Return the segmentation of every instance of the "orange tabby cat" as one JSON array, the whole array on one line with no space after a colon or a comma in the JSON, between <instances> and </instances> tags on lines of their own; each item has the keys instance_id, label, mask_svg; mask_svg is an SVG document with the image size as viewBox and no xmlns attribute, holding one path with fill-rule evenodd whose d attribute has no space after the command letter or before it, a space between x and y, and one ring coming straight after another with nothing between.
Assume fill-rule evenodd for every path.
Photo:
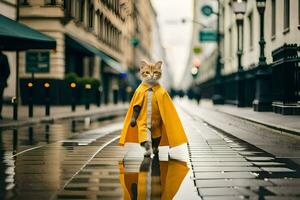
<instances>
[{"instance_id":1,"label":"orange tabby cat","mask_svg":"<svg viewBox=\"0 0 300 200\"><path fill-rule=\"evenodd\" d=\"M154 154L158 154L158 147L160 142L161 136L161 129L162 121L157 102L155 95L152 95L152 91L150 88L150 90L147 97L151 99L149 106L147 116L152 119L150 120L152 121L147 122L147 126L150 132L151 136L152 144L151 141L147 141L142 143L142 146L144 146L146 150L145 156L149 156L152 154L152 150ZM157 63L153 64L148 63L145 61L141 61L140 71L140 75L143 83L145 83L151 86L153 86L158 83L158 82L161 77L161 73L162 73L161 69L162 61L158 61ZM131 125L133 128L136 124L136 119L137 119L141 109L141 108L142 107L137 105L133 107L133 113L131 121ZM152 149L153 146L153 151Z\"/></svg>"}]
</instances>

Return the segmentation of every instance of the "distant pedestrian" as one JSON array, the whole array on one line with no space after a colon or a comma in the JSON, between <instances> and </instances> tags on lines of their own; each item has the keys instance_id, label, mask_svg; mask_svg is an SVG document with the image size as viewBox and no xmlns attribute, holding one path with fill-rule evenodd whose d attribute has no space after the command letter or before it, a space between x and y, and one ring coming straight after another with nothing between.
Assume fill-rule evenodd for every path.
<instances>
[{"instance_id":1,"label":"distant pedestrian","mask_svg":"<svg viewBox=\"0 0 300 200\"><path fill-rule=\"evenodd\" d=\"M10 69L7 56L0 51L0 120L2 120L2 111L3 99L3 95L5 87L7 87L7 80L10 74Z\"/></svg>"}]
</instances>

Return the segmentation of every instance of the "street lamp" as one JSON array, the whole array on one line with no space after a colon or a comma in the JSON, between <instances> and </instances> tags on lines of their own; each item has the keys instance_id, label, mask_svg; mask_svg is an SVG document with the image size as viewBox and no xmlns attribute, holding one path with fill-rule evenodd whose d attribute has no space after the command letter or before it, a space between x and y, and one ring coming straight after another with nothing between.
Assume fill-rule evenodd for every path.
<instances>
[{"instance_id":1,"label":"street lamp","mask_svg":"<svg viewBox=\"0 0 300 200\"><path fill-rule=\"evenodd\" d=\"M214 94L212 97L213 104L217 105L218 104L224 104L224 99L222 95L221 74L221 51L220 40L221 42L220 35L220 13L221 9L220 8L220 0L218 0L218 12L216 13L217 15L217 45L218 51L216 63L215 74Z\"/></svg>"},{"instance_id":2,"label":"street lamp","mask_svg":"<svg viewBox=\"0 0 300 200\"><path fill-rule=\"evenodd\" d=\"M237 107L241 107L245 106L245 101L243 73L243 68L241 63L241 59L243 54L243 21L247 6L247 2L242 0L237 0L233 2L232 7L234 12L236 16L237 32L237 46L238 70L236 78L237 86Z\"/></svg>"},{"instance_id":3,"label":"street lamp","mask_svg":"<svg viewBox=\"0 0 300 200\"><path fill-rule=\"evenodd\" d=\"M271 73L266 62L266 59L264 51L265 47L264 32L264 15L266 4L266 0L257 0L256 3L257 7L260 17L260 39L259 43L260 47L260 54L259 59L258 70L256 74L256 87L255 100L253 101L253 105L254 111L270 111L272 107L271 106L271 94L270 90L271 86Z\"/></svg>"}]
</instances>

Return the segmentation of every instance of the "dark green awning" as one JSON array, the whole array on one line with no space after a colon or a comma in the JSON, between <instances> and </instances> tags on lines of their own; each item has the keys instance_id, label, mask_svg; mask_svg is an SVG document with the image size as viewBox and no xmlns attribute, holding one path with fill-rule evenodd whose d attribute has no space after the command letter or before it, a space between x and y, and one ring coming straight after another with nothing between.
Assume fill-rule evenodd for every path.
<instances>
[{"instance_id":1,"label":"dark green awning","mask_svg":"<svg viewBox=\"0 0 300 200\"><path fill-rule=\"evenodd\" d=\"M108 66L112 68L115 73L124 73L121 68L121 64L117 61L110 57L100 50L92 45L88 44L88 43L83 41L68 34L66 34L66 45L68 45L72 48L79 52L84 54L88 56L96 55L100 57Z\"/></svg>"},{"instance_id":2,"label":"dark green awning","mask_svg":"<svg viewBox=\"0 0 300 200\"><path fill-rule=\"evenodd\" d=\"M16 51L16 50L39 49L55 49L56 47L56 43L55 39L52 38L23 24L19 23L0 14L0 50Z\"/></svg>"},{"instance_id":3,"label":"dark green awning","mask_svg":"<svg viewBox=\"0 0 300 200\"><path fill-rule=\"evenodd\" d=\"M65 41L68 49L70 46L70 48L87 56L90 56L97 55L99 51L97 48L75 37L68 34L66 34Z\"/></svg>"}]
</instances>

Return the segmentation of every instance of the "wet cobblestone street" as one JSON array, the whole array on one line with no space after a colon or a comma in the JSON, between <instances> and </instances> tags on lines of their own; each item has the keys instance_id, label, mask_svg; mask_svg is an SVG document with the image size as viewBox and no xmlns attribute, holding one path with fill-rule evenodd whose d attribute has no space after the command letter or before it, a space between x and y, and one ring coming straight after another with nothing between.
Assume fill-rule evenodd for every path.
<instances>
[{"instance_id":1,"label":"wet cobblestone street","mask_svg":"<svg viewBox=\"0 0 300 200\"><path fill-rule=\"evenodd\" d=\"M143 158L143 149L138 145L130 144L123 148L118 145L119 134L122 126L121 118L99 122L93 122L87 128L83 122L66 121L61 123L41 125L29 128L18 129L18 134L8 130L2 132L1 155L2 155L1 170L1 199L121 199L210 199L299 199L300 175L299 166L287 158L279 158L247 142L212 127L200 119L194 111L187 112L186 107L176 106L186 131L189 141L188 147L181 146L171 149L161 147L159 157L149 158Z\"/></svg>"}]
</instances>

